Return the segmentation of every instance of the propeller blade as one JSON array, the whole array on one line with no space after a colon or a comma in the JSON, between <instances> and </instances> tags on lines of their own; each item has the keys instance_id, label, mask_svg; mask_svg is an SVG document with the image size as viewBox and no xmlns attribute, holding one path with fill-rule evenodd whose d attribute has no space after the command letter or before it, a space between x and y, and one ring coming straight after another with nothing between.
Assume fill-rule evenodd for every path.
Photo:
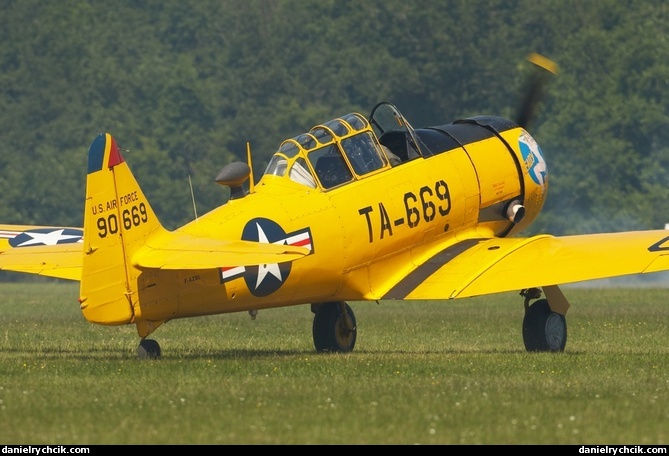
<instances>
[{"instance_id":1,"label":"propeller blade","mask_svg":"<svg viewBox=\"0 0 669 456\"><path fill-rule=\"evenodd\" d=\"M516 119L516 123L524 128L528 128L528 126L533 119L537 104L541 98L543 89L550 76L557 74L558 68L557 64L548 58L538 54L533 53L528 56L528 61L536 66L535 70L530 79L524 100L520 108Z\"/></svg>"}]
</instances>

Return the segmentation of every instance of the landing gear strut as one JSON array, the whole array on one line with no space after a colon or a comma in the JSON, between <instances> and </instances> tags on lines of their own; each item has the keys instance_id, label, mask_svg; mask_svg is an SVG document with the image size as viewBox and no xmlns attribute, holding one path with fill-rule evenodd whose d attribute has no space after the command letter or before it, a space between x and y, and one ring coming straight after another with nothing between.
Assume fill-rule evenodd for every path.
<instances>
[{"instance_id":1,"label":"landing gear strut","mask_svg":"<svg viewBox=\"0 0 669 456\"><path fill-rule=\"evenodd\" d=\"M329 302L312 306L312 312L315 314L313 322L313 338L315 347L318 352L351 352L355 345L357 334L356 320L353 311L346 302L341 301L339 302Z\"/></svg>"},{"instance_id":2,"label":"landing gear strut","mask_svg":"<svg viewBox=\"0 0 669 456\"><path fill-rule=\"evenodd\" d=\"M561 352L565 349L567 337L567 328L565 316L551 310L547 299L539 299L530 305L528 301L541 297L541 291L537 288L526 289L521 291L521 296L525 297L525 315L523 321L522 331L525 348L529 352Z\"/></svg>"}]
</instances>

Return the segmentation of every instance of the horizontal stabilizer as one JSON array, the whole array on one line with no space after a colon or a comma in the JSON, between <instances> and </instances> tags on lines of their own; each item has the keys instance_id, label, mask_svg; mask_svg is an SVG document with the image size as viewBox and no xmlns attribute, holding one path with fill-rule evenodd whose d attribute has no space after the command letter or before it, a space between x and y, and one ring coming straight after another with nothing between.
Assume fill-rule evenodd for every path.
<instances>
[{"instance_id":1,"label":"horizontal stabilizer","mask_svg":"<svg viewBox=\"0 0 669 456\"><path fill-rule=\"evenodd\" d=\"M194 237L178 232L163 232L147 240L146 244L137 250L132 258L133 265L142 268L171 269L208 269L224 267L245 266L280 263L293 261L310 254L310 249L303 247L238 240L226 240Z\"/></svg>"}]
</instances>

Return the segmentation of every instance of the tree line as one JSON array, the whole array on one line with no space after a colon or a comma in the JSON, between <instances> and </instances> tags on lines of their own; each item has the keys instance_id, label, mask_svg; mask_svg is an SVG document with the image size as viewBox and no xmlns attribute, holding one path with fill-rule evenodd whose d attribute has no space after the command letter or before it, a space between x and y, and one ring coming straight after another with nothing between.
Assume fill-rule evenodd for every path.
<instances>
[{"instance_id":1,"label":"tree line","mask_svg":"<svg viewBox=\"0 0 669 456\"><path fill-rule=\"evenodd\" d=\"M161 221L170 229L194 219L190 180L200 215L227 200L226 189L213 183L218 170L231 161L245 159L247 141L252 147L255 175L259 177L281 141L326 120L355 111L366 115L378 101L394 102L415 126L440 125L465 116L495 114L512 118L520 102L529 67L524 58L536 51L556 61L560 72L548 86L537 117L530 129L546 156L550 178L547 204L529 234L546 231L556 234L663 228L669 217L663 210L669 198L669 115L667 105L669 90L669 4L660 0L420 0L163 0L0 0L0 62L0 223L82 226L87 148L99 132L113 134Z\"/></svg>"}]
</instances>

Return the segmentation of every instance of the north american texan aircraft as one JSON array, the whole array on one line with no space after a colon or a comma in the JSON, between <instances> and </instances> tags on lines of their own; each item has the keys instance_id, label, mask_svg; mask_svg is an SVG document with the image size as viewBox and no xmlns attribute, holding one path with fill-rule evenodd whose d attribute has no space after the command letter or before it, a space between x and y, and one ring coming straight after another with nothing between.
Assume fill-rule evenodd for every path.
<instances>
[{"instance_id":1,"label":"north american texan aircraft","mask_svg":"<svg viewBox=\"0 0 669 456\"><path fill-rule=\"evenodd\" d=\"M80 281L78 302L87 321L104 325L135 325L140 339L137 353L140 358L159 358L162 350L156 340L148 338L162 323L181 318L237 312L255 314L262 309L308 304L313 315L312 339L317 352L351 352L357 339L357 320L348 302L391 300L449 300L514 291L519 292L525 307L521 334L527 351L564 351L567 338L566 313L570 305L558 285L617 276L669 270L669 232L656 230L563 236L519 234L535 220L547 199L548 169L542 150L526 129L546 76L558 71L554 62L535 53L528 58L538 72L515 121L493 116L465 118L441 125L414 129L393 103L380 102L367 117L355 112L315 125L306 132L281 142L258 182L253 177L250 148L245 162L228 163L214 179L231 190L226 203L172 231L164 229L128 166L114 137L105 132L96 137L89 148L83 228L65 227L0 225L0 269Z\"/></svg>"}]
</instances>

